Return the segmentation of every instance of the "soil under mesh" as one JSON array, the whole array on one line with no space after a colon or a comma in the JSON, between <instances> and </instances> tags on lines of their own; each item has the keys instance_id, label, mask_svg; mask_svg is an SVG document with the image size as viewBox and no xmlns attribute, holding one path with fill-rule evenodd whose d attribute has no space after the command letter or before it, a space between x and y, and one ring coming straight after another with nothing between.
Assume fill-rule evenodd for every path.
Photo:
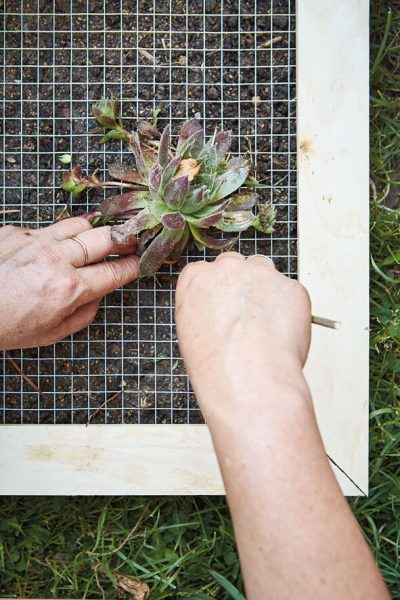
<instances>
[{"instance_id":1,"label":"soil under mesh","mask_svg":"<svg viewBox=\"0 0 400 600\"><path fill-rule=\"evenodd\" d=\"M112 160L130 160L129 150L116 141L104 148L99 145L99 135L86 133L95 129L90 106L102 96L113 95L121 99L122 114L129 129L138 118L149 117L158 106L160 128L171 122L175 132L181 121L199 113L209 136L217 126L234 131L233 152L251 151L256 160L256 177L271 187L259 193L277 207L278 223L273 236L255 235L252 230L243 234L237 247L244 254L265 253L273 257L279 271L296 276L295 33L294 0L184 0L163 0L127 2L123 0L70 0L70 12L66 14L64 0L24 0L22 13L17 11L19 3L4 1L5 100L3 117L4 159L2 185L5 208L18 209L19 213L3 215L3 222L35 227L51 223L57 210L71 199L59 187L63 168L56 157L63 152L71 153L84 169L99 168L101 176ZM180 357L173 321L173 301L176 276L187 260L213 257L213 252L200 253L192 246L179 264L162 268L156 281L148 279L116 291L105 299L93 326L54 346L11 353L23 370L46 395L42 398L16 373L6 356L0 363L3 370L2 417L4 423L83 423L100 407L90 422L126 423L194 423L203 422ZM99 192L72 206L74 214L94 207L102 197Z\"/></svg>"}]
</instances>

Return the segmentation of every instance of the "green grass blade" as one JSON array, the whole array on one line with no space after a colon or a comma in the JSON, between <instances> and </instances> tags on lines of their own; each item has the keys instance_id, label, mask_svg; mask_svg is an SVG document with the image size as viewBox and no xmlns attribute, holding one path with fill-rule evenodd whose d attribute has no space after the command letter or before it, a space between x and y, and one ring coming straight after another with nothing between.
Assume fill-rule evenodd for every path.
<instances>
[{"instance_id":1,"label":"green grass blade","mask_svg":"<svg viewBox=\"0 0 400 600\"><path fill-rule=\"evenodd\" d=\"M229 595L233 600L246 600L245 598L233 584L231 583L222 575L213 570L208 571L212 577L218 582Z\"/></svg>"}]
</instances>

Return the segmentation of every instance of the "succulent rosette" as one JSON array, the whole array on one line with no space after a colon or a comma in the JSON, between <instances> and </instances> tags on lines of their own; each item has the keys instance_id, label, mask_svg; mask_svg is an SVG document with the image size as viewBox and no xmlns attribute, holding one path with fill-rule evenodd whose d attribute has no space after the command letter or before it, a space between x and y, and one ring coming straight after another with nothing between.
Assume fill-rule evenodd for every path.
<instances>
[{"instance_id":1,"label":"succulent rosette","mask_svg":"<svg viewBox=\"0 0 400 600\"><path fill-rule=\"evenodd\" d=\"M129 135L129 142L135 161L135 166L124 163L114 163L109 168L110 176L119 182L100 182L96 175L84 178L76 167L70 174L65 174L63 187L77 196L86 188L97 188L115 184L129 189L124 193L106 198L93 215L96 220L125 219L125 223L113 225L111 232L113 241L122 245L131 243L133 238L139 237L139 252L141 256L141 276L153 276L163 263L178 261L191 238L199 250L206 248L220 250L230 248L237 240L237 235L251 226L266 233L272 232L276 214L270 204L260 205L257 216L252 212L258 202L258 194L248 189L239 190L247 182L254 186L254 180L249 178L250 164L244 157L230 157L229 153L232 141L231 131L218 131L207 141L202 127L198 120L192 118L181 126L176 146L171 146L170 127L166 126L161 135L149 121L139 121L136 131ZM93 108L96 119L104 128L116 125L125 132L114 111L110 117L111 106L107 105L107 114L103 115Z\"/></svg>"}]
</instances>

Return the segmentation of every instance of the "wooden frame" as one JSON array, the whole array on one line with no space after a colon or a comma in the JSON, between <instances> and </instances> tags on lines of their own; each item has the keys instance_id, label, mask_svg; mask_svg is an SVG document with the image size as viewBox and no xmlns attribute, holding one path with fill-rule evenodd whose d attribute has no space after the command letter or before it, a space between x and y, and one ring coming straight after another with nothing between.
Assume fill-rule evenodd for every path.
<instances>
[{"instance_id":1,"label":"wooden frame","mask_svg":"<svg viewBox=\"0 0 400 600\"><path fill-rule=\"evenodd\" d=\"M299 257L299 277L311 294L314 314L340 321L340 329L334 330L314 326L311 350L306 370L327 452L366 493L368 484L368 124L368 0L340 0L330 5L316 0L301 0L297 6L297 46ZM0 429L0 491L5 494L220 494L224 491L208 430L205 425L89 425L53 425L49 426L5 425ZM361 492L339 471L335 471L345 494L356 495Z\"/></svg>"}]
</instances>

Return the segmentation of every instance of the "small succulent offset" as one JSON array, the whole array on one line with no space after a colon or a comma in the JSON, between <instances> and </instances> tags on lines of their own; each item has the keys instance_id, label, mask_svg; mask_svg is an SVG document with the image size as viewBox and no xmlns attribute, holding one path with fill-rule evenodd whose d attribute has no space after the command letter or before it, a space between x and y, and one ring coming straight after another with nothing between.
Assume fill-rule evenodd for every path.
<instances>
[{"instance_id":1,"label":"small succulent offset","mask_svg":"<svg viewBox=\"0 0 400 600\"><path fill-rule=\"evenodd\" d=\"M125 223L113 225L111 232L112 239L119 244L130 244L135 237L139 235L138 249L141 259L141 276L153 276L163 262L176 262L181 256L189 240L193 238L197 248L228 249L236 242L238 236L215 237L220 232L227 234L237 234L251 226L265 233L272 233L275 220L275 211L269 203L258 206L258 215L253 214L253 209L258 203L258 194L248 190L238 191L242 185L254 186L258 183L249 176L250 164L244 157L228 157L232 140L231 131L218 131L207 141L200 123L194 118L181 125L176 147L171 146L169 126L165 128L161 135L151 122L141 120L132 134L124 129L118 116L118 105L115 100L103 100L92 108L97 121L107 132L102 140L115 139L128 139L135 161L135 166L123 163L114 163L109 168L110 176L118 181L102 182L95 174L83 177L79 166L64 175L63 189L70 191L76 199L85 189L118 186L129 189L124 193L106 198L95 212L87 215L93 225L126 218Z\"/></svg>"}]
</instances>

